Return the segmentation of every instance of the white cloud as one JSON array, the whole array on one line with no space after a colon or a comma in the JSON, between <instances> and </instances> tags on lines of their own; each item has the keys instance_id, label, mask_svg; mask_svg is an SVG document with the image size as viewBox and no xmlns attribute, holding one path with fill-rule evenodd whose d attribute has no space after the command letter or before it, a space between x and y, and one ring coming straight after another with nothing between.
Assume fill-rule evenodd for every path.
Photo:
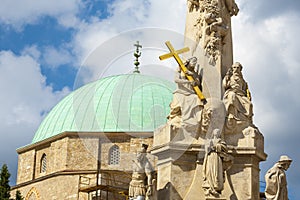
<instances>
[{"instance_id":1,"label":"white cloud","mask_svg":"<svg viewBox=\"0 0 300 200\"><path fill-rule=\"evenodd\" d=\"M73 57L68 49L66 49L63 47L59 47L59 49L56 48L52 46L47 46L49 47L45 47L43 51L43 55L42 58L45 64L45 66L53 68L55 68L61 65L68 64L72 63L74 61Z\"/></svg>"},{"instance_id":2,"label":"white cloud","mask_svg":"<svg viewBox=\"0 0 300 200\"><path fill-rule=\"evenodd\" d=\"M46 16L51 16L58 19L63 25L67 26L74 25L74 21L76 13L78 12L79 8L82 4L80 0L60 0L59 2L55 2L48 0L38 0L40 1L32 0L2 0L0 10L0 22L14 27L19 29L25 24L30 24L35 23L43 17Z\"/></svg>"},{"instance_id":3,"label":"white cloud","mask_svg":"<svg viewBox=\"0 0 300 200\"><path fill-rule=\"evenodd\" d=\"M3 125L15 125L21 123L25 123L37 126L41 119L40 113L47 111L63 96L68 93L68 89L66 88L61 92L54 93L51 87L46 85L45 78L41 73L39 64L31 57L27 55L19 56L14 55L11 51L0 51L0 90L5 98L1 98L0 102L1 110L0 120Z\"/></svg>"},{"instance_id":4,"label":"white cloud","mask_svg":"<svg viewBox=\"0 0 300 200\"><path fill-rule=\"evenodd\" d=\"M33 45L31 46L27 46L23 49L22 54L22 55L26 55L30 56L36 60L38 60L40 58L41 54L41 53L38 49L37 45Z\"/></svg>"},{"instance_id":5,"label":"white cloud","mask_svg":"<svg viewBox=\"0 0 300 200\"><path fill-rule=\"evenodd\" d=\"M72 67L78 67L77 59L72 55L70 48L67 44L63 43L58 47L57 48L53 46L44 46L46 47L37 46L37 44L31 46L27 46L21 51L21 55L27 56L31 56L34 60L41 62L44 68L50 68L55 69L61 66L62 65L69 65Z\"/></svg>"},{"instance_id":6,"label":"white cloud","mask_svg":"<svg viewBox=\"0 0 300 200\"><path fill-rule=\"evenodd\" d=\"M268 19L255 24L242 15L240 18L235 21L234 25L235 36L234 51L236 59L242 62L244 66L245 76L248 77L249 83L255 95L261 98L268 99L270 101L260 101L267 105L262 105L262 109L258 109L262 114L265 113L263 108L268 108L273 105L273 112L282 112L284 109L278 107L278 103L283 103L282 100L283 100L300 104L297 92L300 81L299 81L300 71L300 59L296 52L300 42L295 39L300 30L300 28L294 25L300 22L300 17L295 15L292 13L287 13L277 17ZM286 108L286 105L280 105L284 108Z\"/></svg>"},{"instance_id":7,"label":"white cloud","mask_svg":"<svg viewBox=\"0 0 300 200\"><path fill-rule=\"evenodd\" d=\"M145 0L115 0L109 7L110 14L107 18L103 19L94 18L88 22L83 22L77 27L78 31L74 38L73 45L80 61L84 60L84 63L87 64L86 58L97 51L104 51L99 53L94 59L88 58L88 65L86 70L90 71L84 78L86 82L100 78L107 71L114 71L118 74L127 72L133 68L133 59L132 52L134 49L133 44L137 39L141 42L144 48L148 48L148 54L149 56L150 46L155 54L155 58L159 55L157 50L167 49L164 45L164 41L181 36L179 41L182 45L185 19L186 0L166 0L162 1L158 0L153 0L149 1ZM123 62L125 70L114 68L111 62L115 62L119 59L126 57L127 62ZM151 61L144 56L147 53L143 53L143 57L142 62L146 65L153 64L157 65L159 63ZM157 27L157 32L152 29L146 29L150 27ZM109 56L106 52L110 52Z\"/></svg>"},{"instance_id":8,"label":"white cloud","mask_svg":"<svg viewBox=\"0 0 300 200\"><path fill-rule=\"evenodd\" d=\"M64 96L70 91L66 88L61 91L54 93L51 87L47 86L45 82L45 78L41 73L39 64L29 55L24 55L18 56L10 51L0 51L0 90L1 94L0 105L0 122L1 132L0 134L1 138L5 138L5 140L0 147L1 157L0 163L8 163L11 167L15 166L16 160L11 159L16 157L15 149L24 145L30 143L35 131L42 120L42 114L48 111Z\"/></svg>"}]
</instances>

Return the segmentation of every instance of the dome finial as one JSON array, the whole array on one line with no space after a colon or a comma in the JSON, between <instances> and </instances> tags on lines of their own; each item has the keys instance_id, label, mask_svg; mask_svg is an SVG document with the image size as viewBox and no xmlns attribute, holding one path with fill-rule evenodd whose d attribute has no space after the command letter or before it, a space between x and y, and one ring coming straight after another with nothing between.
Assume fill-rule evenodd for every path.
<instances>
[{"instance_id":1,"label":"dome finial","mask_svg":"<svg viewBox=\"0 0 300 200\"><path fill-rule=\"evenodd\" d=\"M142 48L142 45L139 44L139 41L137 41L136 44L133 45L136 47L136 51L134 53L134 57L136 58L134 63L135 67L135 69L133 73L140 73L139 68L140 63L139 60L138 60L141 55L141 51L140 53L139 48Z\"/></svg>"}]
</instances>

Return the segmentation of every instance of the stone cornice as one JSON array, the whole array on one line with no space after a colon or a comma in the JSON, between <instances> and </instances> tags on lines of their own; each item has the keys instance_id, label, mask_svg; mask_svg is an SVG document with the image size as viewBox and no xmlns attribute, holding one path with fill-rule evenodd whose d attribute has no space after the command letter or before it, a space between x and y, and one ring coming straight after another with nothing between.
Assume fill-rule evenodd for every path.
<instances>
[{"instance_id":1,"label":"stone cornice","mask_svg":"<svg viewBox=\"0 0 300 200\"><path fill-rule=\"evenodd\" d=\"M96 174L97 172L97 170L62 170L64 171L60 171L53 173L37 178L36 179L24 182L11 187L11 190L14 190L28 185L42 181L47 179L56 177L60 176L73 175L93 174Z\"/></svg>"},{"instance_id":2,"label":"stone cornice","mask_svg":"<svg viewBox=\"0 0 300 200\"><path fill-rule=\"evenodd\" d=\"M23 147L21 147L16 150L18 154L24 153L25 152L39 147L42 146L50 144L50 143L63 138L67 137L71 138L72 137L82 137L80 138L89 137L104 138L108 137L112 138L110 137L141 137L146 138L153 137L153 132L129 132L131 133L123 132L63 132L59 134L36 143L27 145Z\"/></svg>"}]
</instances>

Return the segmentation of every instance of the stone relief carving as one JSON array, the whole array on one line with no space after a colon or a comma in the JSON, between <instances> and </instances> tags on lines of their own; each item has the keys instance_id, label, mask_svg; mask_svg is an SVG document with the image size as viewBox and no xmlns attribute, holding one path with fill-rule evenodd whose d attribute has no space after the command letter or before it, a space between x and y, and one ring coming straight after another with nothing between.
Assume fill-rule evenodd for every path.
<instances>
[{"instance_id":1,"label":"stone relief carving","mask_svg":"<svg viewBox=\"0 0 300 200\"><path fill-rule=\"evenodd\" d=\"M188 8L189 12L192 12L194 9L197 10L199 9L199 4L200 6L199 1L200 0L188 0Z\"/></svg>"},{"instance_id":2,"label":"stone relief carving","mask_svg":"<svg viewBox=\"0 0 300 200\"><path fill-rule=\"evenodd\" d=\"M147 157L147 151L148 145L146 144L142 144L142 149L137 155L136 160L134 160L132 179L129 185L129 199L132 200L150 200L154 191L153 190L153 183L154 181L152 176L153 168L150 162Z\"/></svg>"},{"instance_id":3,"label":"stone relief carving","mask_svg":"<svg viewBox=\"0 0 300 200\"><path fill-rule=\"evenodd\" d=\"M236 0L225 0L225 4L228 11L231 17L232 16L236 16L238 14L239 10L239 9L235 1Z\"/></svg>"},{"instance_id":4,"label":"stone relief carving","mask_svg":"<svg viewBox=\"0 0 300 200\"><path fill-rule=\"evenodd\" d=\"M287 185L286 176L285 172L289 167L292 161L292 159L285 155L282 155L279 160L272 168L268 170L265 176L266 185L265 194L267 200L288 200L288 196Z\"/></svg>"},{"instance_id":5,"label":"stone relief carving","mask_svg":"<svg viewBox=\"0 0 300 200\"><path fill-rule=\"evenodd\" d=\"M227 146L225 142L221 140L221 131L218 129L213 130L211 139L207 139L205 146L205 155L203 165L203 184L202 186L205 192L205 196L219 197L224 187L224 183L225 181L224 177L224 172L229 169L232 164L232 157L228 155L228 151Z\"/></svg>"},{"instance_id":6,"label":"stone relief carving","mask_svg":"<svg viewBox=\"0 0 300 200\"><path fill-rule=\"evenodd\" d=\"M239 126L243 126L245 127L252 124L253 110L253 106L251 100L251 96L248 87L247 83L244 79L242 73L242 65L236 61L229 69L225 76L223 80L223 85L225 92L223 97L223 101L225 105L227 113L225 124L227 131L232 131Z\"/></svg>"},{"instance_id":7,"label":"stone relief carving","mask_svg":"<svg viewBox=\"0 0 300 200\"><path fill-rule=\"evenodd\" d=\"M209 107L204 107L202 114L201 128L201 132L205 134L208 132L209 127L211 123L211 121L213 110Z\"/></svg>"},{"instance_id":8,"label":"stone relief carving","mask_svg":"<svg viewBox=\"0 0 300 200\"><path fill-rule=\"evenodd\" d=\"M207 135L209 138L208 133L211 134L214 129L224 130L223 129L225 120L226 112L226 110L223 101L220 100L215 98L209 98L208 97L207 102L204 107L202 112L201 123L201 134L203 135Z\"/></svg>"},{"instance_id":9,"label":"stone relief carving","mask_svg":"<svg viewBox=\"0 0 300 200\"><path fill-rule=\"evenodd\" d=\"M183 72L179 69L175 78L175 83L177 83L177 89L173 93L173 100L170 105L171 110L168 119L168 124L172 125L173 128L182 129L185 136L192 137L194 138L200 127L201 115L203 107L203 104L199 98L194 91L193 86L198 85L201 89L201 78L198 72L197 57L192 57L184 63L188 70L186 73L194 78L195 81L192 82L187 79Z\"/></svg>"},{"instance_id":10,"label":"stone relief carving","mask_svg":"<svg viewBox=\"0 0 300 200\"><path fill-rule=\"evenodd\" d=\"M231 16L238 14L239 10L237 5L234 0L188 0L188 8L189 12L199 11L199 16L194 25L197 31L195 40L197 44L202 38L203 44L202 44L207 56L209 56L209 63L215 66L218 56L222 54L222 47L226 42L224 38L230 30L230 20Z\"/></svg>"}]
</instances>

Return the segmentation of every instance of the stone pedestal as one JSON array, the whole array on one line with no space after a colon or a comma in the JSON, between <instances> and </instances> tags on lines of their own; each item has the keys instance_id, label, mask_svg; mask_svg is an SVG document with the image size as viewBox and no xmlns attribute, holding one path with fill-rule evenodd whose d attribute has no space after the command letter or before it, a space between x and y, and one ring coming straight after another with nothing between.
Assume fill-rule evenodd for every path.
<instances>
[{"instance_id":1,"label":"stone pedestal","mask_svg":"<svg viewBox=\"0 0 300 200\"><path fill-rule=\"evenodd\" d=\"M186 200L212 199L217 200L221 200L226 199L226 200L230 199L231 200L236 199L235 196L235 195L231 187L231 180L227 173L225 173L225 178L224 189L219 197L207 197L205 196L203 188L202 189L203 180L202 176L203 162L201 162L197 164L192 183L191 183L188 191L183 199Z\"/></svg>"},{"instance_id":2,"label":"stone pedestal","mask_svg":"<svg viewBox=\"0 0 300 200\"><path fill-rule=\"evenodd\" d=\"M225 134L225 140L228 145L231 149L232 154L234 157L234 163L232 167L228 170L228 174L230 177L232 183L232 187L237 199L246 200L255 200L260 199L259 185L259 175L260 171L259 164L261 161L265 161L267 156L264 152L264 137L256 127L249 126L240 133L230 134Z\"/></svg>"},{"instance_id":3,"label":"stone pedestal","mask_svg":"<svg viewBox=\"0 0 300 200\"><path fill-rule=\"evenodd\" d=\"M183 199L188 190L193 179L196 167L197 154L201 148L201 145L193 144L186 141L181 143L179 139L183 139L181 134L174 131L173 132L171 126L166 125L158 129L154 134L154 140L153 147L151 153L158 157L157 166L157 185L158 199L169 199L176 200Z\"/></svg>"},{"instance_id":4,"label":"stone pedestal","mask_svg":"<svg viewBox=\"0 0 300 200\"><path fill-rule=\"evenodd\" d=\"M259 200L259 162L266 159L266 155L264 152L264 140L262 135L256 127L247 127L242 133L228 134L223 137L228 146L230 155L234 157L234 162L231 168L225 172L225 178L224 189L219 197L206 197L202 185L202 172L204 152L203 138L200 137L199 140L188 140L180 135L181 133L174 131L169 125L165 125L157 130L154 134L154 141L151 153L158 157L157 166L158 174L157 181L158 199L183 200L215 199L226 200Z\"/></svg>"}]
</instances>

